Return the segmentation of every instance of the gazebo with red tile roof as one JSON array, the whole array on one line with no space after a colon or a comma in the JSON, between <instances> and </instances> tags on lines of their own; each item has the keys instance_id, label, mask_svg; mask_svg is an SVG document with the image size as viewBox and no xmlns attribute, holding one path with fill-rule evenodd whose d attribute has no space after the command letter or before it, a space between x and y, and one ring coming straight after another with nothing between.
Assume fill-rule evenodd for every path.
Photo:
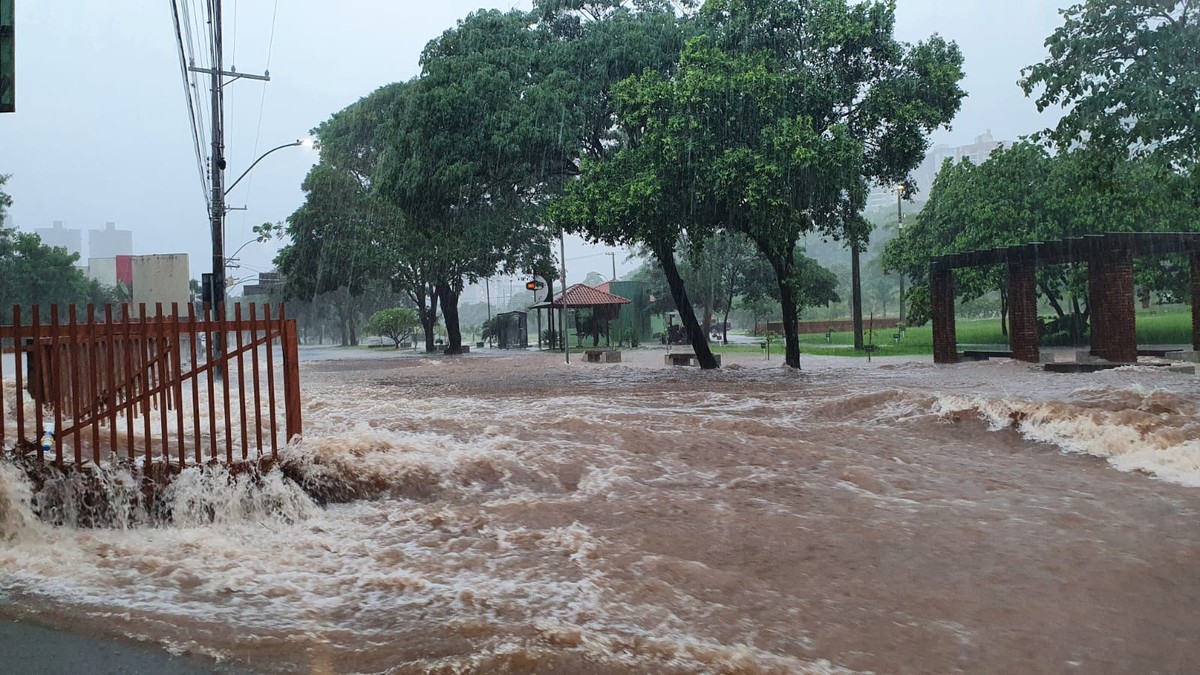
<instances>
[{"instance_id":1,"label":"gazebo with red tile roof","mask_svg":"<svg viewBox=\"0 0 1200 675\"><path fill-rule=\"evenodd\" d=\"M569 287L565 293L560 293L550 301L535 304L530 307L536 310L547 309L551 311L578 310L585 309L590 310L590 331L582 331L577 323L576 334L589 333L593 336L594 343L598 343L600 333L600 322L604 323L606 340L610 342L607 328L609 322L617 319L622 305L631 304L630 300L592 287L582 283L578 283Z\"/></svg>"}]
</instances>

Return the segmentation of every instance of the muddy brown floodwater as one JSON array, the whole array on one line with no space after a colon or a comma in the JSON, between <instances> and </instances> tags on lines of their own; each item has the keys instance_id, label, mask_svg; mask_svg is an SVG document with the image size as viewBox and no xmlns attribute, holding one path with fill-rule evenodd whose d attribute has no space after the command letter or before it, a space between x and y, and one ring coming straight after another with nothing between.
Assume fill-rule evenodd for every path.
<instances>
[{"instance_id":1,"label":"muddy brown floodwater","mask_svg":"<svg viewBox=\"0 0 1200 675\"><path fill-rule=\"evenodd\" d=\"M94 529L46 526L29 513L30 488L12 467L0 467L0 593L6 612L70 630L129 636L263 670L323 672L1005 673L1200 672L1200 379L1144 367L1079 376L1050 375L1008 362L939 367L915 360L872 363L807 357L799 374L747 354L719 373L663 366L661 352L641 352L622 365L561 364L561 357L538 353L425 360L378 355L330 359L314 350L303 364L306 440L288 450L311 492L355 499L322 507L277 473L253 487L213 470L191 469L174 487L173 523Z\"/></svg>"}]
</instances>

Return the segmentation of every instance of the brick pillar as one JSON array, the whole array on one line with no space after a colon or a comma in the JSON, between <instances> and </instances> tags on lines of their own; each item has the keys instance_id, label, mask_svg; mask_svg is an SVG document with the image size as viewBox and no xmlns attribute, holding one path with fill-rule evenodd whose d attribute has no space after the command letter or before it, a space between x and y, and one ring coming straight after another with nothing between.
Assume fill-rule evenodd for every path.
<instances>
[{"instance_id":1,"label":"brick pillar","mask_svg":"<svg viewBox=\"0 0 1200 675\"><path fill-rule=\"evenodd\" d=\"M1098 346L1096 355L1109 361L1124 363L1135 363L1137 359L1137 345L1135 319L1135 307L1132 258L1126 254L1102 258L1089 264L1089 269L1095 264L1101 287L1091 291L1092 295L1099 295L1102 311L1098 320L1093 323L1093 344ZM1099 331L1098 341L1095 335L1097 327Z\"/></svg>"},{"instance_id":2,"label":"brick pillar","mask_svg":"<svg viewBox=\"0 0 1200 675\"><path fill-rule=\"evenodd\" d=\"M1191 264L1190 277L1191 281L1192 313L1192 341L1194 350L1200 351L1200 252L1193 252L1191 255Z\"/></svg>"},{"instance_id":3,"label":"brick pillar","mask_svg":"<svg viewBox=\"0 0 1200 675\"><path fill-rule=\"evenodd\" d=\"M1092 356L1100 356L1102 349L1104 325L1103 315L1104 305L1104 277L1102 273L1104 264L1101 259L1088 259L1088 298L1090 333L1090 350Z\"/></svg>"},{"instance_id":4,"label":"brick pillar","mask_svg":"<svg viewBox=\"0 0 1200 675\"><path fill-rule=\"evenodd\" d=\"M942 364L956 363L958 359L955 319L955 299L953 270L935 268L931 270L930 296L933 327L933 347L935 363Z\"/></svg>"},{"instance_id":5,"label":"brick pillar","mask_svg":"<svg viewBox=\"0 0 1200 675\"><path fill-rule=\"evenodd\" d=\"M1040 356L1039 346L1036 280L1036 267L1032 264L1017 264L1009 263L1008 268L1008 299L1010 316L1009 329L1010 348L1014 359L1038 364Z\"/></svg>"}]
</instances>

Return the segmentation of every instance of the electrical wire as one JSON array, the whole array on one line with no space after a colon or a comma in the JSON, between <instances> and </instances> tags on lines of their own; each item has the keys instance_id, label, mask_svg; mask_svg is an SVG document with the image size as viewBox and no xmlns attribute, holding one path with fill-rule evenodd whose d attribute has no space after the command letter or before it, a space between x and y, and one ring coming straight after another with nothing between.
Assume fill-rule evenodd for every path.
<instances>
[{"instance_id":1,"label":"electrical wire","mask_svg":"<svg viewBox=\"0 0 1200 675\"><path fill-rule=\"evenodd\" d=\"M266 94L268 87L264 82L260 97L260 107L256 126L255 137L251 157L257 157L261 134L262 123L264 115ZM278 9L278 0L275 0L272 15L265 69L269 73ZM247 182L245 196L245 200L248 204L252 191L254 176L250 175ZM240 218L242 227L245 223L246 216L244 212Z\"/></svg>"},{"instance_id":2,"label":"electrical wire","mask_svg":"<svg viewBox=\"0 0 1200 675\"><path fill-rule=\"evenodd\" d=\"M180 23L179 10L176 0L171 0L172 15L175 32L186 104L190 120L190 129L192 133L196 162L204 199L206 204L211 208L204 168L204 158L198 132L195 102L190 90L183 36Z\"/></svg>"}]
</instances>

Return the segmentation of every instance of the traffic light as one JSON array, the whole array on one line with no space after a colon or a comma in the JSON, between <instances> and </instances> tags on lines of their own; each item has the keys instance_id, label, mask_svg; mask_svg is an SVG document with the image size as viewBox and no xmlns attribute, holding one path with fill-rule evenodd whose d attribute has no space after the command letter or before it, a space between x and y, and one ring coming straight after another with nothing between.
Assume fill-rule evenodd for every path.
<instances>
[{"instance_id":1,"label":"traffic light","mask_svg":"<svg viewBox=\"0 0 1200 675\"><path fill-rule=\"evenodd\" d=\"M536 292L544 288L544 284L538 280L532 280L525 283L526 290L532 291Z\"/></svg>"}]
</instances>

